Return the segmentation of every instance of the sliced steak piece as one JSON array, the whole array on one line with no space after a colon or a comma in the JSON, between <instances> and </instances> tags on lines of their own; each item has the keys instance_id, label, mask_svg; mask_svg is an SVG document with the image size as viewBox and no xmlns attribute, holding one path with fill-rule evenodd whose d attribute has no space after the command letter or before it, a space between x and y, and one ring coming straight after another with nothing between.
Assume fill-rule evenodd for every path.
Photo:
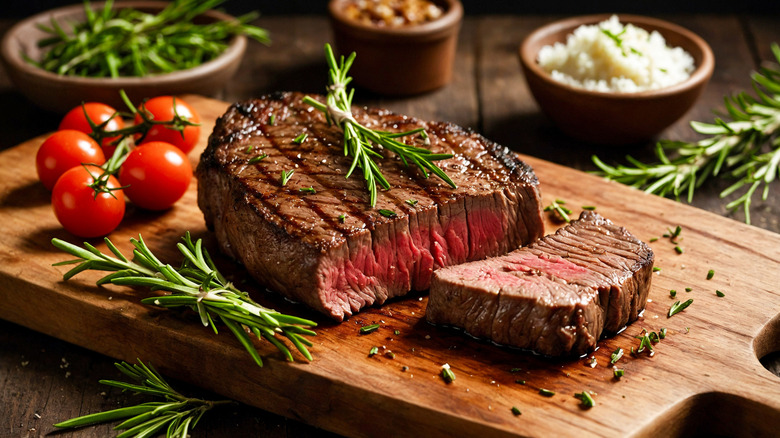
<instances>
[{"instance_id":1,"label":"sliced steak piece","mask_svg":"<svg viewBox=\"0 0 780 438\"><path fill-rule=\"evenodd\" d=\"M593 212L585 211L578 220L530 245L503 256L441 269L434 273L427 310L428 322L462 328L473 336L551 356L584 354L593 349L602 331L615 332L636 319L645 306L650 286L654 254L650 248L623 228Z\"/></svg>"},{"instance_id":2,"label":"sliced steak piece","mask_svg":"<svg viewBox=\"0 0 780 438\"><path fill-rule=\"evenodd\" d=\"M459 187L454 190L435 176L426 179L416 168L406 168L398 159L389 156L378 163L393 189L379 192L376 208L371 208L360 169L345 179L352 158L343 156L342 133L336 126L329 126L323 115L301 101L302 93L284 93L232 105L217 122L197 169L198 201L208 226L213 228L223 251L242 262L254 278L270 288L340 320L366 306L381 303L414 290L427 290L434 269L506 253L543 235L538 181L530 168L507 149L452 124L427 122L377 109L353 109L356 119L372 128L400 132L424 126L434 152L455 154L451 159L437 162ZM296 171L285 187L280 184L281 171ZM292 141L303 132L309 136L300 146ZM391 210L396 215L382 216L379 209ZM404 140L422 142L421 138Z\"/></svg>"}]
</instances>

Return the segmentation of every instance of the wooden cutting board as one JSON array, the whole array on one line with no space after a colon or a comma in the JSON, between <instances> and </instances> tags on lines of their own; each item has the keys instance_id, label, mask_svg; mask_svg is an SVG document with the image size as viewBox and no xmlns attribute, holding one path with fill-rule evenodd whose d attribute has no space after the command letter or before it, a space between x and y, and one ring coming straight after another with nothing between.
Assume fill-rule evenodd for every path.
<instances>
[{"instance_id":1,"label":"wooden cutting board","mask_svg":"<svg viewBox=\"0 0 780 438\"><path fill-rule=\"evenodd\" d=\"M624 226L644 241L660 237L652 244L658 268L643 317L618 335L600 342L598 351L583 359L551 360L477 341L452 330L433 327L424 321L427 296L417 295L362 312L339 325L258 289L241 267L219 255L213 235L207 231L197 206L195 182L183 200L166 213L151 213L132 209L111 238L126 254L130 252L129 238L142 234L153 251L174 265L181 260L174 245L186 229L204 240L221 267L238 283L253 292L253 298L278 310L316 319L320 324L311 351L315 359L309 364L300 355L290 364L268 343L257 343L266 365L259 369L226 329L215 335L192 315L138 304L152 292L115 286L95 287L99 273L86 272L67 282L61 280L66 268L50 266L70 257L50 246L53 237L81 243L58 226L49 204L49 194L37 180L33 160L43 138L36 138L0 154L0 317L124 361L151 361L161 372L255 406L349 436L615 436L688 435L698 433L738 436L774 435L780 428L780 378L767 371L757 359L780 348L780 236L675 202L643 193L581 172L525 156L540 179L545 204L561 198L578 214L582 205L595 205L599 213ZM628 354L641 330L657 331L667 328L667 337L655 345L655 356ZM191 95L186 98L201 113L206 133L228 104ZM614 379L609 355L620 346L627 354L616 364L626 372L621 380ZM661 234L680 224L682 255ZM592 390L597 406L583 410L573 394ZM670 318L665 317L672 302L694 298L690 308ZM458 378L449 385L439 377L440 367L447 362ZM381 323L379 331L360 336L360 325ZM384 354L367 356L373 345L394 352L394 359ZM205 134L191 158L195 164L206 141ZM556 392L551 398L540 395L539 388ZM523 414L515 417L510 408L517 407ZM716 273L711 280L705 279L710 268ZM669 290L677 289L677 299L670 298ZM558 225L547 223L548 233Z\"/></svg>"}]
</instances>

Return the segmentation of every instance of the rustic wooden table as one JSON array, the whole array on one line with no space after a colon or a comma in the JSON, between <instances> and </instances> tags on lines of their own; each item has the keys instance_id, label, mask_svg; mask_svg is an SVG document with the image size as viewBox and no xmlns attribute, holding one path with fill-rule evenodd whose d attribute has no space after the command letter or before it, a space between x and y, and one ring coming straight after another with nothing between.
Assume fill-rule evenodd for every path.
<instances>
[{"instance_id":1,"label":"rustic wooden table","mask_svg":"<svg viewBox=\"0 0 780 438\"><path fill-rule=\"evenodd\" d=\"M652 144L637 145L630 148L611 148L580 144L561 135L539 111L526 86L519 67L516 50L524 35L559 16L482 16L467 17L461 31L453 81L447 87L426 95L402 99L388 99L359 90L357 100L359 104L377 105L426 119L446 120L474 129L514 150L582 170L594 170L589 157L595 153L606 160L620 160L627 153L640 157L650 157ZM4 321L0 323L0 437L41 436L53 431L52 423L75 416L124 405L138 398L97 384L100 378L119 378L112 359ZM690 120L712 120L712 109L721 105L723 96L750 89L749 74L764 60L771 59L770 42L780 41L780 16L674 15L660 17L687 27L707 40L715 53L716 65L714 76L697 105L681 120L661 135L665 138L691 140L697 138L687 125ZM325 79L322 45L332 39L327 20L321 17L270 17L259 20L259 24L269 29L273 37L272 47L251 44L238 74L218 98L234 101L278 90L322 91ZM247 406L237 405L222 409L221 415L207 416L198 427L196 436L328 436L327 432ZM4 71L0 69L0 148L7 148L33 137L55 129L61 115L41 112L15 90ZM779 233L780 182L774 181L772 194L766 202L755 202L752 212L753 225ZM718 194L729 183L713 181L697 191L693 205L742 221L742 213L730 214ZM100 437L112 434L110 427L100 426L86 429L72 436ZM0 19L0 32L5 32L16 20ZM201 393L197 388L180 384L183 391ZM768 366L778 369L776 361Z\"/></svg>"}]
</instances>

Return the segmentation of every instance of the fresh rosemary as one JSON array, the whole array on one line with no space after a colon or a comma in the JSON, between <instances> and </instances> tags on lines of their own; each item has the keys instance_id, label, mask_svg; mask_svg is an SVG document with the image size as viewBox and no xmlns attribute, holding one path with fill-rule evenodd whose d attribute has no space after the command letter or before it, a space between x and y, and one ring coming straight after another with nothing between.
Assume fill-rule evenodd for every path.
<instances>
[{"instance_id":1,"label":"fresh rosemary","mask_svg":"<svg viewBox=\"0 0 780 438\"><path fill-rule=\"evenodd\" d=\"M671 196L677 199L687 195L687 202L691 202L696 189L711 177L736 178L736 182L720 193L721 199L741 190L742 195L725 206L730 210L744 209L746 222L750 224L750 206L755 192L763 185L761 199L766 200L772 183L780 173L780 68L764 66L752 74L751 78L756 98L744 92L724 99L727 115L732 121L716 118L713 123L690 122L693 130L708 137L695 142L686 142L663 140L656 145L655 154L659 162L648 164L643 163L630 156L625 157L630 165L610 166L595 156L591 158L604 177L662 196ZM780 46L774 42L771 47L776 60L780 63ZM676 153L674 157L669 156L670 152Z\"/></svg>"},{"instance_id":2,"label":"fresh rosemary","mask_svg":"<svg viewBox=\"0 0 780 438\"><path fill-rule=\"evenodd\" d=\"M276 337L285 336L307 360L311 361L312 357L306 347L313 344L304 336L314 336L315 332L308 328L317 325L313 321L281 313L262 306L251 299L247 293L239 290L218 271L200 239L193 242L188 231L177 246L184 258L181 268L175 268L160 261L150 250L141 237L129 240L134 247L132 261L124 256L108 238L103 239L115 257L102 253L92 245L85 242L83 248L56 238L52 239L52 244L59 249L72 255L78 259L56 263L55 266L77 264L63 276L65 281L85 270L92 270L113 272L97 281L97 286L109 283L120 285L148 287L169 292L169 295L154 296L142 299L142 303L168 308L188 307L198 313L204 326L211 326L214 332L218 333L214 320L216 316L226 325L260 367L264 364L246 329L260 339L266 339L279 349L290 362L294 360L290 349Z\"/></svg>"},{"instance_id":3,"label":"fresh rosemary","mask_svg":"<svg viewBox=\"0 0 780 438\"><path fill-rule=\"evenodd\" d=\"M671 307L668 313L668 317L670 317L682 311L692 304L693 300L694 299L690 299L682 303L682 305L680 301L675 302Z\"/></svg>"},{"instance_id":4,"label":"fresh rosemary","mask_svg":"<svg viewBox=\"0 0 780 438\"><path fill-rule=\"evenodd\" d=\"M202 416L216 406L234 403L229 400L211 401L187 397L174 390L152 366L139 360L139 364L115 363L118 370L138 383L132 383L110 380L99 380L102 384L141 394L150 395L164 399L164 401L142 403L137 405L83 416L54 424L57 428L77 428L121 420L125 420L113 429L125 431L118 436L153 436L159 431L166 430L166 437L186 438L190 430L195 427Z\"/></svg>"},{"instance_id":5,"label":"fresh rosemary","mask_svg":"<svg viewBox=\"0 0 780 438\"><path fill-rule=\"evenodd\" d=\"M325 104L307 96L302 100L325 114L329 123L334 123L342 129L344 138L344 155L354 157L346 176L348 179L357 166L362 170L370 196L370 203L373 208L376 204L377 194L377 184L386 190L391 188L375 160L385 158L374 148L383 148L398 155L407 168L410 162L416 165L426 178L433 173L449 184L451 188L456 188L455 184L445 172L433 162L450 158L453 154L436 154L427 149L406 144L396 139L403 137L418 134L427 139L424 127L400 133L395 133L370 129L359 123L353 116L351 112L354 89L346 90L352 78L346 75L356 56L354 52L345 60L342 55L337 63L330 44L325 44L326 57L329 67L329 83Z\"/></svg>"},{"instance_id":6,"label":"fresh rosemary","mask_svg":"<svg viewBox=\"0 0 780 438\"><path fill-rule=\"evenodd\" d=\"M364 326L360 327L359 332L361 334L367 334L372 333L376 331L380 328L380 324L371 324Z\"/></svg>"},{"instance_id":7,"label":"fresh rosemary","mask_svg":"<svg viewBox=\"0 0 780 438\"><path fill-rule=\"evenodd\" d=\"M38 41L38 47L47 48L39 62L26 57L28 62L48 71L63 75L94 77L131 77L165 73L191 68L215 58L227 48L229 38L234 35L245 35L263 43L269 43L268 34L265 30L247 23L257 17L257 13L246 14L231 21L220 21L204 24L194 24L193 18L220 5L226 0L174 0L155 15L130 8L113 9L113 0L107 0L101 10L94 10L88 1L84 1L85 22L76 24L67 32L53 17L49 26L40 25L39 28L51 36Z\"/></svg>"}]
</instances>

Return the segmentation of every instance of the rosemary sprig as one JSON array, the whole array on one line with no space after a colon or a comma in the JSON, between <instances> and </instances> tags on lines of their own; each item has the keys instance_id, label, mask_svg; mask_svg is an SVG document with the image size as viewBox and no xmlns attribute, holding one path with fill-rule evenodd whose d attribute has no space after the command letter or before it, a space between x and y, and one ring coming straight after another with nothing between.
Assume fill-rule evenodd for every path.
<instances>
[{"instance_id":1,"label":"rosemary sprig","mask_svg":"<svg viewBox=\"0 0 780 438\"><path fill-rule=\"evenodd\" d=\"M572 210L564 206L565 201L558 199L556 199L549 205L544 208L544 212L551 212L551 217L557 220L563 221L567 223L571 221L569 214L572 214Z\"/></svg>"},{"instance_id":2,"label":"rosemary sprig","mask_svg":"<svg viewBox=\"0 0 780 438\"><path fill-rule=\"evenodd\" d=\"M325 104L307 96L302 100L325 114L329 123L334 123L342 129L344 136L344 155L354 157L345 178L350 177L357 166L362 170L370 196L370 203L373 208L376 204L377 184L386 190L391 188L375 160L385 158L374 148L384 148L398 155L406 167L411 162L417 166L426 178L433 173L449 184L451 188L456 188L455 184L445 172L433 162L450 158L453 154L436 154L427 149L405 144L397 139L402 137L419 134L427 138L424 127L400 133L394 133L367 128L355 120L351 112L354 89L348 91L347 87L352 78L346 75L356 56L354 52L346 59L341 55L338 64L330 44L325 44L326 57L329 67L329 84Z\"/></svg>"},{"instance_id":3,"label":"rosemary sprig","mask_svg":"<svg viewBox=\"0 0 780 438\"><path fill-rule=\"evenodd\" d=\"M234 35L245 35L263 43L269 43L268 34L265 30L247 23L257 17L257 13L247 14L230 21L220 21L204 24L195 24L192 19L221 4L226 0L174 0L160 12L153 14L130 8L113 9L113 0L107 0L102 10L93 10L89 2L84 0L84 9L86 17L85 22L74 24L67 33L53 17L49 26L42 25L38 27L52 36L38 41L38 46L47 49L39 62L26 57L28 62L46 70L62 75L96 77L109 77L144 76L164 73L191 68L215 58L227 48L229 38Z\"/></svg>"},{"instance_id":4,"label":"rosemary sprig","mask_svg":"<svg viewBox=\"0 0 780 438\"><path fill-rule=\"evenodd\" d=\"M132 383L110 380L100 380L101 384L119 388L125 391L131 391L137 394L146 394L164 399L164 401L145 403L87 415L54 424L57 428L77 428L121 420L125 420L113 429L124 430L118 437L141 436L153 436L159 431L166 430L166 437L187 438L190 429L195 427L202 416L216 406L234 403L229 400L211 401L187 397L174 390L152 366L139 360L139 364L115 363L118 370L138 383Z\"/></svg>"},{"instance_id":5,"label":"rosemary sprig","mask_svg":"<svg viewBox=\"0 0 780 438\"><path fill-rule=\"evenodd\" d=\"M610 166L595 156L591 158L604 177L662 196L669 196L678 199L687 195L687 202L691 202L696 189L711 177L738 178L735 183L721 192L722 198L740 190L743 194L726 206L729 210L745 209L745 222L750 223L750 206L756 191L763 186L761 193L762 200L767 200L770 185L780 173L780 67L763 67L751 75L751 79L756 98L744 92L724 99L725 107L731 122L717 117L713 123L690 122L693 130L708 137L696 142L662 141L656 145L655 154L659 162L646 164L627 155L628 165ZM780 46L774 42L771 47L776 60L780 63Z\"/></svg>"},{"instance_id":6,"label":"rosemary sprig","mask_svg":"<svg viewBox=\"0 0 780 438\"><path fill-rule=\"evenodd\" d=\"M78 259L56 263L55 266L77 264L64 275L65 281L85 270L93 270L113 272L97 281L97 285L112 284L131 286L140 286L171 292L167 295L144 298L140 302L167 308L188 307L198 313L204 326L211 326L214 332L218 333L214 320L216 316L225 324L249 353L258 365L262 366L263 362L246 329L260 339L266 339L279 349L289 361L293 361L293 356L288 347L276 337L285 336L309 362L313 359L306 347L313 345L305 336L316 335L309 327L316 327L316 322L281 313L262 306L251 299L247 293L239 290L218 271L200 239L193 242L188 231L177 246L184 258L181 268L175 268L160 261L150 250L140 235L138 239L129 239L134 247L132 261L124 256L108 238L103 239L115 257L102 253L92 245L85 242L83 248L56 238L52 239L52 244L59 249L72 255Z\"/></svg>"}]
</instances>

